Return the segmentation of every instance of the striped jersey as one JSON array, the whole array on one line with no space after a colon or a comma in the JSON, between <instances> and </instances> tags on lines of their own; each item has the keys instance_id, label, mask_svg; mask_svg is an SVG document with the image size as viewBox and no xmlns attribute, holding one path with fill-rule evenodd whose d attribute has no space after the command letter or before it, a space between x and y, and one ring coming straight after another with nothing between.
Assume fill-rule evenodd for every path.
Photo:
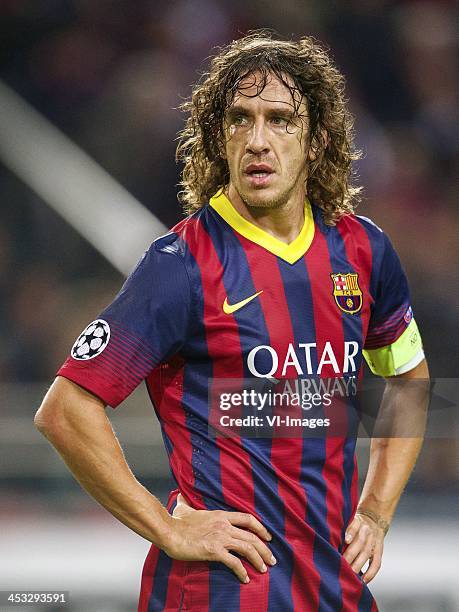
<instances>
[{"instance_id":1,"label":"striped jersey","mask_svg":"<svg viewBox=\"0 0 459 612\"><path fill-rule=\"evenodd\" d=\"M385 376L400 374L416 366L424 358L420 337L413 317L406 277L390 241L378 227L364 217L346 215L333 227L325 224L320 209L306 202L304 226L296 239L287 245L243 218L221 191L206 205L152 244L113 301L81 334L58 374L72 380L115 408L144 379L161 427L172 474L178 487L169 496L168 508L172 512L179 490L195 509L242 511L255 515L274 536L269 546L278 562L263 575L242 559L252 581L243 585L223 563L173 561L153 544L143 570L139 611L188 610L203 612L288 612L374 611L377 607L367 587L343 557L345 529L355 513L357 498L356 440L351 437L227 437L212 435L209 428L209 392L214 380L226 379L359 377L364 356L373 372Z\"/></svg>"}]
</instances>

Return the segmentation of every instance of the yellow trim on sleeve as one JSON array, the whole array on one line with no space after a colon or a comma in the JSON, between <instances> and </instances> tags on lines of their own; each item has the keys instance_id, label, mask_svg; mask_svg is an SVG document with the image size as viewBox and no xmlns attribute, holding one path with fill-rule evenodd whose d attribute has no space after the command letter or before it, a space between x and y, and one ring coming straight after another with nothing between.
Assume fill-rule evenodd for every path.
<instances>
[{"instance_id":1,"label":"yellow trim on sleeve","mask_svg":"<svg viewBox=\"0 0 459 612\"><path fill-rule=\"evenodd\" d=\"M370 350L363 350L363 354L373 374L385 377L398 375L407 371L413 368L421 362L424 356L421 337L417 324L413 318L405 330L395 342L387 346Z\"/></svg>"},{"instance_id":2,"label":"yellow trim on sleeve","mask_svg":"<svg viewBox=\"0 0 459 612\"><path fill-rule=\"evenodd\" d=\"M262 247L291 264L295 263L299 259L306 253L312 242L315 229L311 206L307 199L305 203L305 218L303 226L299 234L294 241L289 244L283 242L249 221L239 214L225 195L221 190L210 199L210 205L233 229L246 238Z\"/></svg>"}]
</instances>

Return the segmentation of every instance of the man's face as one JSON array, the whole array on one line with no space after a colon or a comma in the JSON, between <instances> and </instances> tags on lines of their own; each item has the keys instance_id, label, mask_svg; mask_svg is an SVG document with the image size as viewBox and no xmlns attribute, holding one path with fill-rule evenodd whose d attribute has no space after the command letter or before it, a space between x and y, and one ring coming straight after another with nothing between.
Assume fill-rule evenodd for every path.
<instances>
[{"instance_id":1,"label":"man's face","mask_svg":"<svg viewBox=\"0 0 459 612\"><path fill-rule=\"evenodd\" d=\"M242 80L240 87L225 115L225 150L230 176L229 193L235 190L245 204L252 207L269 208L277 208L295 199L303 203L306 193L308 128L306 103L303 96L299 109L295 110L296 104L289 89L274 75L269 75L266 86L257 96L258 84L261 78L259 72L249 75Z\"/></svg>"}]
</instances>

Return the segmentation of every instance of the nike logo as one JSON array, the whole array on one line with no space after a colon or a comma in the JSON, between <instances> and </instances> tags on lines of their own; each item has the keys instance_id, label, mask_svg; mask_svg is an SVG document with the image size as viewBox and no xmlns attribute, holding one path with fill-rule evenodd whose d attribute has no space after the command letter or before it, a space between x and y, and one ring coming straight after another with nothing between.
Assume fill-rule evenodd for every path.
<instances>
[{"instance_id":1,"label":"nike logo","mask_svg":"<svg viewBox=\"0 0 459 612\"><path fill-rule=\"evenodd\" d=\"M228 302L226 297L223 306L223 310L225 314L231 314L235 312L250 302L258 296L264 291L262 290L249 297L243 300L231 305Z\"/></svg>"}]
</instances>

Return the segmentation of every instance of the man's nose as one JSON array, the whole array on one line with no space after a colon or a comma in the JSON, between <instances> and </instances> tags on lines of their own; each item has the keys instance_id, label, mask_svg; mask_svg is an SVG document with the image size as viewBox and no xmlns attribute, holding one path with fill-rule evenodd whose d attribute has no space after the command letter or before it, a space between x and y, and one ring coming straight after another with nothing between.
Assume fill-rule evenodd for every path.
<instances>
[{"instance_id":1,"label":"man's nose","mask_svg":"<svg viewBox=\"0 0 459 612\"><path fill-rule=\"evenodd\" d=\"M249 132L246 146L246 150L248 153L257 154L265 153L269 151L269 142L267 136L266 127L264 121L260 120L254 122Z\"/></svg>"}]
</instances>

